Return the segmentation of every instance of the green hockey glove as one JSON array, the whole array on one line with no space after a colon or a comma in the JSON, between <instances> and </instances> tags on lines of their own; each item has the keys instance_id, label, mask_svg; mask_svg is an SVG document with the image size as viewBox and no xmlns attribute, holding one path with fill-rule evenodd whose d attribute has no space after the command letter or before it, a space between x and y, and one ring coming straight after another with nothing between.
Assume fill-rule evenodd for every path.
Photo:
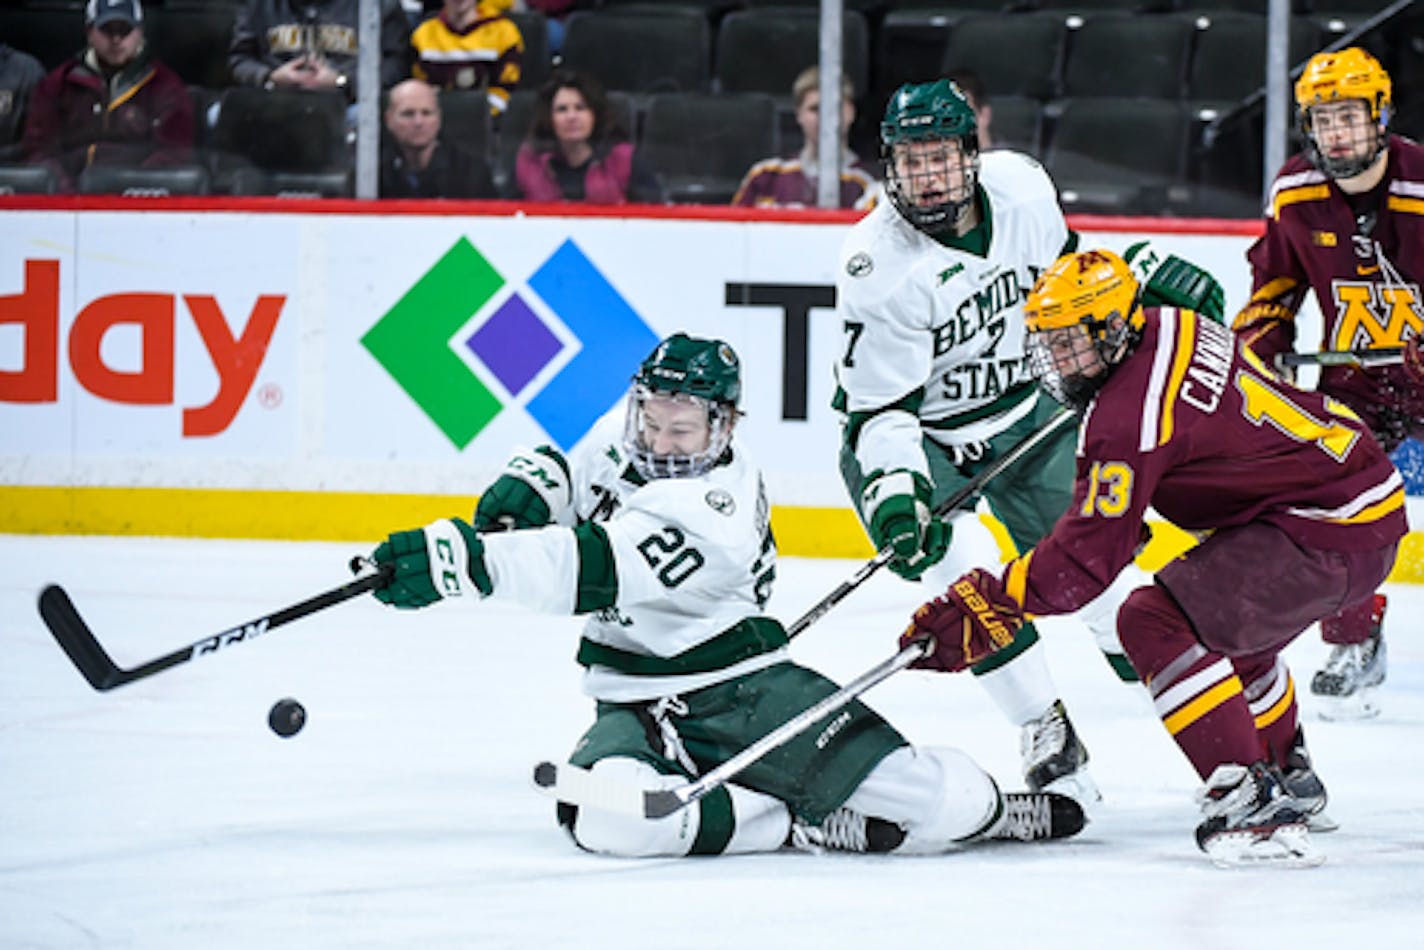
<instances>
[{"instance_id":1,"label":"green hockey glove","mask_svg":"<svg viewBox=\"0 0 1424 950\"><path fill-rule=\"evenodd\" d=\"M375 590L374 595L382 602L401 609L424 607L444 598L491 594L493 586L484 561L484 546L472 527L458 518L436 521L425 528L393 533L375 549L372 558L378 566L392 565L395 570L389 585Z\"/></svg>"},{"instance_id":2,"label":"green hockey glove","mask_svg":"<svg viewBox=\"0 0 1424 950\"><path fill-rule=\"evenodd\" d=\"M477 531L484 532L542 527L553 522L571 503L569 468L564 456L551 446L540 446L532 451L518 453L507 463L505 471L480 497L474 515L474 526Z\"/></svg>"},{"instance_id":3,"label":"green hockey glove","mask_svg":"<svg viewBox=\"0 0 1424 950\"><path fill-rule=\"evenodd\" d=\"M1190 309L1220 323L1224 323L1224 290L1211 274L1176 255L1164 254L1148 241L1141 241L1129 247L1123 256L1137 277L1142 287L1142 302L1144 306L1169 306Z\"/></svg>"},{"instance_id":4,"label":"green hockey glove","mask_svg":"<svg viewBox=\"0 0 1424 950\"><path fill-rule=\"evenodd\" d=\"M862 492L861 505L872 541L878 550L890 547L894 553L889 568L906 579L917 580L924 572L942 559L948 546L951 531L948 524L930 517L928 504L933 488L923 475L901 469L887 473L881 470L871 473Z\"/></svg>"}]
</instances>

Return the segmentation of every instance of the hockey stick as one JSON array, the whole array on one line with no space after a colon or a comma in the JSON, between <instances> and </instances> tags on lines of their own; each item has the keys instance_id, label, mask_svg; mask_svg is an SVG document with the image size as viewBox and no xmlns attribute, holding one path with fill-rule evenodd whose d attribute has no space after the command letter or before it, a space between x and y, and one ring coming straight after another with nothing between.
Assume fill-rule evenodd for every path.
<instances>
[{"instance_id":1,"label":"hockey stick","mask_svg":"<svg viewBox=\"0 0 1424 950\"><path fill-rule=\"evenodd\" d=\"M47 627L78 670L95 690L104 691L153 675L198 657L211 654L226 646L252 639L272 629L388 584L394 568L386 567L379 572L367 575L298 603L223 631L130 669L121 668L109 656L78 612L65 590L59 585L48 585L39 596L39 611Z\"/></svg>"},{"instance_id":2,"label":"hockey stick","mask_svg":"<svg viewBox=\"0 0 1424 950\"><path fill-rule=\"evenodd\" d=\"M1011 447L962 487L936 506L931 515L942 518L977 493L991 480L999 475L1040 444L1070 420L1076 418L1074 413L1064 408ZM794 638L817 621L894 558L893 548L887 545L849 578L834 589L787 628L788 638Z\"/></svg>"},{"instance_id":3,"label":"hockey stick","mask_svg":"<svg viewBox=\"0 0 1424 950\"><path fill-rule=\"evenodd\" d=\"M913 643L779 726L699 778L671 788L648 790L595 776L589 770L566 763L541 762L534 768L533 779L536 786L559 801L651 819L666 817L709 794L759 759L792 740L829 715L847 705L874 686L932 652L934 641L927 638Z\"/></svg>"},{"instance_id":4,"label":"hockey stick","mask_svg":"<svg viewBox=\"0 0 1424 950\"><path fill-rule=\"evenodd\" d=\"M1314 365L1323 366L1348 366L1352 365L1364 367L1402 364L1404 347L1383 347L1364 350L1324 351L1313 353L1282 353L1277 355L1276 362L1278 368Z\"/></svg>"}]
</instances>

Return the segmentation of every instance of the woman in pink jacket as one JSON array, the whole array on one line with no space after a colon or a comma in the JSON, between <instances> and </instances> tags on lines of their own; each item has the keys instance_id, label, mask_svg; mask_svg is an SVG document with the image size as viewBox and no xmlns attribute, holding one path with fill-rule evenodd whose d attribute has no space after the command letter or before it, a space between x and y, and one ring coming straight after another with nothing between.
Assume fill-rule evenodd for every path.
<instances>
[{"instance_id":1,"label":"woman in pink jacket","mask_svg":"<svg viewBox=\"0 0 1424 950\"><path fill-rule=\"evenodd\" d=\"M638 156L616 118L604 90L592 77L567 70L556 71L540 90L534 120L516 158L515 169L518 196L533 201L583 201L602 204L620 204L629 202L658 203L665 201L662 186L653 170Z\"/></svg>"}]
</instances>

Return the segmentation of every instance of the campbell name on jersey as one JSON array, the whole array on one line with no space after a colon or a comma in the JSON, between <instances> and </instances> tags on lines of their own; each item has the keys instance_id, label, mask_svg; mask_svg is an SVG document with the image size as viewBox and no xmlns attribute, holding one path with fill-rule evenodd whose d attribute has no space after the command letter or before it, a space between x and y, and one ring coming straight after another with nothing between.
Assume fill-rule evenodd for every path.
<instances>
[{"instance_id":1,"label":"campbell name on jersey","mask_svg":"<svg viewBox=\"0 0 1424 950\"><path fill-rule=\"evenodd\" d=\"M1094 599L1133 557L1148 506L1172 524L1195 533L1261 522L1272 524L1304 546L1335 551L1370 550L1396 542L1408 531L1402 477L1356 415L1326 394L1299 390L1280 379L1223 326L1189 311L1164 307L1145 309L1142 341L1100 389L1082 421L1074 502L1049 535L1028 554L1011 562L1007 579L1026 610L1033 613L1067 613Z\"/></svg>"},{"instance_id":2,"label":"campbell name on jersey","mask_svg":"<svg viewBox=\"0 0 1424 950\"><path fill-rule=\"evenodd\" d=\"M584 690L600 698L621 702L674 694L705 686L783 660L785 650L744 648L751 655L738 657L731 642L732 658L725 666L688 673L660 664L699 650L717 657L715 640L746 640L749 628L767 624L770 641L784 643L784 631L762 611L775 577L776 553L769 526L769 507L760 470L745 447L734 437L726 460L699 477L643 480L627 460L622 441L624 412L621 406L604 418L569 457L572 480L570 509L555 513L561 525L598 522L608 539L617 586L617 605L588 613L580 654L588 668ZM487 545L496 595L557 612L576 611L581 555L567 526L488 536ZM609 656L622 657L629 662L617 664Z\"/></svg>"},{"instance_id":3,"label":"campbell name on jersey","mask_svg":"<svg viewBox=\"0 0 1424 950\"><path fill-rule=\"evenodd\" d=\"M845 334L843 355L836 369L846 411L869 414L923 392L918 414L927 434L948 445L988 439L1021 415L1034 383L1026 365L1022 305L1037 275L1062 253L1069 235L1052 183L1038 162L1015 152L996 151L982 155L979 181L990 238L985 256L946 246L916 229L886 201L854 226L843 247L837 283L838 303Z\"/></svg>"}]
</instances>

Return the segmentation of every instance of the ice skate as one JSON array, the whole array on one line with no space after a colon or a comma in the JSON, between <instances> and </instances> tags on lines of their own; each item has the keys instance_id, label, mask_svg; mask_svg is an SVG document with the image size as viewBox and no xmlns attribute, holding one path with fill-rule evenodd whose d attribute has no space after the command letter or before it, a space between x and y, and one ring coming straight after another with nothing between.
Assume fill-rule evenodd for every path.
<instances>
[{"instance_id":1,"label":"ice skate","mask_svg":"<svg viewBox=\"0 0 1424 950\"><path fill-rule=\"evenodd\" d=\"M865 816L851 809L843 807L832 812L818 825L811 825L794 817L787 841L788 846L811 853L821 853L828 850L862 853L885 853L893 850L905 840L906 832L899 825L879 818Z\"/></svg>"},{"instance_id":2,"label":"ice skate","mask_svg":"<svg viewBox=\"0 0 1424 950\"><path fill-rule=\"evenodd\" d=\"M1384 682L1387 670L1387 650L1382 635L1382 624L1387 602L1385 595L1375 594L1370 617L1371 630L1367 639L1357 644L1334 644L1323 668L1311 680L1311 693L1320 698L1319 710L1322 718L1328 720L1347 720L1371 718L1379 715L1378 687Z\"/></svg>"},{"instance_id":3,"label":"ice skate","mask_svg":"<svg viewBox=\"0 0 1424 950\"><path fill-rule=\"evenodd\" d=\"M1295 799L1304 812L1307 825L1310 831L1321 833L1337 830L1340 825L1324 812L1328 797L1325 786L1313 768L1305 743L1303 730L1298 727L1291 747L1281 768L1283 781L1286 791Z\"/></svg>"},{"instance_id":4,"label":"ice skate","mask_svg":"<svg viewBox=\"0 0 1424 950\"><path fill-rule=\"evenodd\" d=\"M1019 841L1026 842L1070 837L1080 833L1087 819L1079 802L1069 796L1048 792L1010 792L1002 795L1002 812L981 836L985 839Z\"/></svg>"},{"instance_id":5,"label":"ice skate","mask_svg":"<svg viewBox=\"0 0 1424 950\"><path fill-rule=\"evenodd\" d=\"M1062 701L1057 699L1042 716L1023 725L1021 735L1021 748L1023 775L1027 786L1034 792L1054 792L1071 797L1086 808L1102 800L1101 794L1086 768L1089 757L1085 747L1078 737Z\"/></svg>"},{"instance_id":6,"label":"ice skate","mask_svg":"<svg viewBox=\"0 0 1424 950\"><path fill-rule=\"evenodd\" d=\"M1320 864L1325 858L1311 843L1303 809L1298 801L1286 790L1283 777L1277 768L1263 761L1247 766L1228 764L1218 766L1196 796L1205 817L1195 832L1198 845L1217 867L1272 865L1287 867L1307 867Z\"/></svg>"}]
</instances>

